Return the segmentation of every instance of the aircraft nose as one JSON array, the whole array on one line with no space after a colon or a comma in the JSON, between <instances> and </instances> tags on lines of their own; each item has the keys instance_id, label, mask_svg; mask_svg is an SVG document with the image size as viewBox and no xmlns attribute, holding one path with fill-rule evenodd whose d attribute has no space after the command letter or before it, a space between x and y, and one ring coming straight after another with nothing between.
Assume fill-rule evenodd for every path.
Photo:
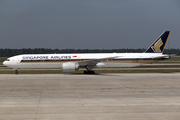
<instances>
[{"instance_id":1,"label":"aircraft nose","mask_svg":"<svg viewBox=\"0 0 180 120\"><path fill-rule=\"evenodd\" d=\"M6 66L6 61L4 61L3 64L4 65Z\"/></svg>"}]
</instances>

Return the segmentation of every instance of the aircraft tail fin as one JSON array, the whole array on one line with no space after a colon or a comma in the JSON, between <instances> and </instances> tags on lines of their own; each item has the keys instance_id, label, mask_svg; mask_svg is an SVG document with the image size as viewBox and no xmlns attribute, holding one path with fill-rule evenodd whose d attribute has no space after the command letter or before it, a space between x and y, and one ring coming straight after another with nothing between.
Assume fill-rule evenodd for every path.
<instances>
[{"instance_id":1,"label":"aircraft tail fin","mask_svg":"<svg viewBox=\"0 0 180 120\"><path fill-rule=\"evenodd\" d=\"M168 40L169 34L170 36L170 31L166 31L159 37L158 38L145 52L146 53L163 53L167 42Z\"/></svg>"}]
</instances>

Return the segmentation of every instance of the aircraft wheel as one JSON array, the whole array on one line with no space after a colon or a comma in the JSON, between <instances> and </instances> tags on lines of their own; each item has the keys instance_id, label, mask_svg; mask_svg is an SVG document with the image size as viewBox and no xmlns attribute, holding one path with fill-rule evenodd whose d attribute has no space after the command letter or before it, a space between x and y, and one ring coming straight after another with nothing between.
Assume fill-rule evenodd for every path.
<instances>
[{"instance_id":1,"label":"aircraft wheel","mask_svg":"<svg viewBox=\"0 0 180 120\"><path fill-rule=\"evenodd\" d=\"M84 71L84 74L87 74L87 71Z\"/></svg>"},{"instance_id":2,"label":"aircraft wheel","mask_svg":"<svg viewBox=\"0 0 180 120\"><path fill-rule=\"evenodd\" d=\"M90 71L90 74L95 74L95 72L94 71Z\"/></svg>"},{"instance_id":3,"label":"aircraft wheel","mask_svg":"<svg viewBox=\"0 0 180 120\"><path fill-rule=\"evenodd\" d=\"M84 74L95 74L95 72L93 71L84 71Z\"/></svg>"},{"instance_id":4,"label":"aircraft wheel","mask_svg":"<svg viewBox=\"0 0 180 120\"><path fill-rule=\"evenodd\" d=\"M16 70L15 69L15 74L18 75L18 71Z\"/></svg>"}]
</instances>

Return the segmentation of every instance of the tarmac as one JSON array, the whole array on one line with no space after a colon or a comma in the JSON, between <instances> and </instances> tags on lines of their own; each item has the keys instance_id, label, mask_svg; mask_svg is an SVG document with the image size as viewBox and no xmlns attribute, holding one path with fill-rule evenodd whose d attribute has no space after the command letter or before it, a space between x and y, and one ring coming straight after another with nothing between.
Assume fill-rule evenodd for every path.
<instances>
[{"instance_id":1,"label":"tarmac","mask_svg":"<svg viewBox=\"0 0 180 120\"><path fill-rule=\"evenodd\" d=\"M97 74L93 75L75 74L21 74L17 75L11 74L0 74L0 120L180 120L180 73L137 73L121 73L119 74Z\"/></svg>"}]
</instances>

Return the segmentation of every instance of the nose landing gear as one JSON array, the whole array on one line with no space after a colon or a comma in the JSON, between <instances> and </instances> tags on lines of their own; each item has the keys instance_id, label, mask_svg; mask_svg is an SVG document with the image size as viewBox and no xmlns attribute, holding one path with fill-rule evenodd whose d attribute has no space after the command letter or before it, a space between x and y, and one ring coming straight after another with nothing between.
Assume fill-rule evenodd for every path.
<instances>
[{"instance_id":1,"label":"nose landing gear","mask_svg":"<svg viewBox=\"0 0 180 120\"><path fill-rule=\"evenodd\" d=\"M15 74L18 75L18 71L19 70L15 69Z\"/></svg>"},{"instance_id":2,"label":"nose landing gear","mask_svg":"<svg viewBox=\"0 0 180 120\"><path fill-rule=\"evenodd\" d=\"M16 76L18 73L18 71L16 69L15 72Z\"/></svg>"}]
</instances>

